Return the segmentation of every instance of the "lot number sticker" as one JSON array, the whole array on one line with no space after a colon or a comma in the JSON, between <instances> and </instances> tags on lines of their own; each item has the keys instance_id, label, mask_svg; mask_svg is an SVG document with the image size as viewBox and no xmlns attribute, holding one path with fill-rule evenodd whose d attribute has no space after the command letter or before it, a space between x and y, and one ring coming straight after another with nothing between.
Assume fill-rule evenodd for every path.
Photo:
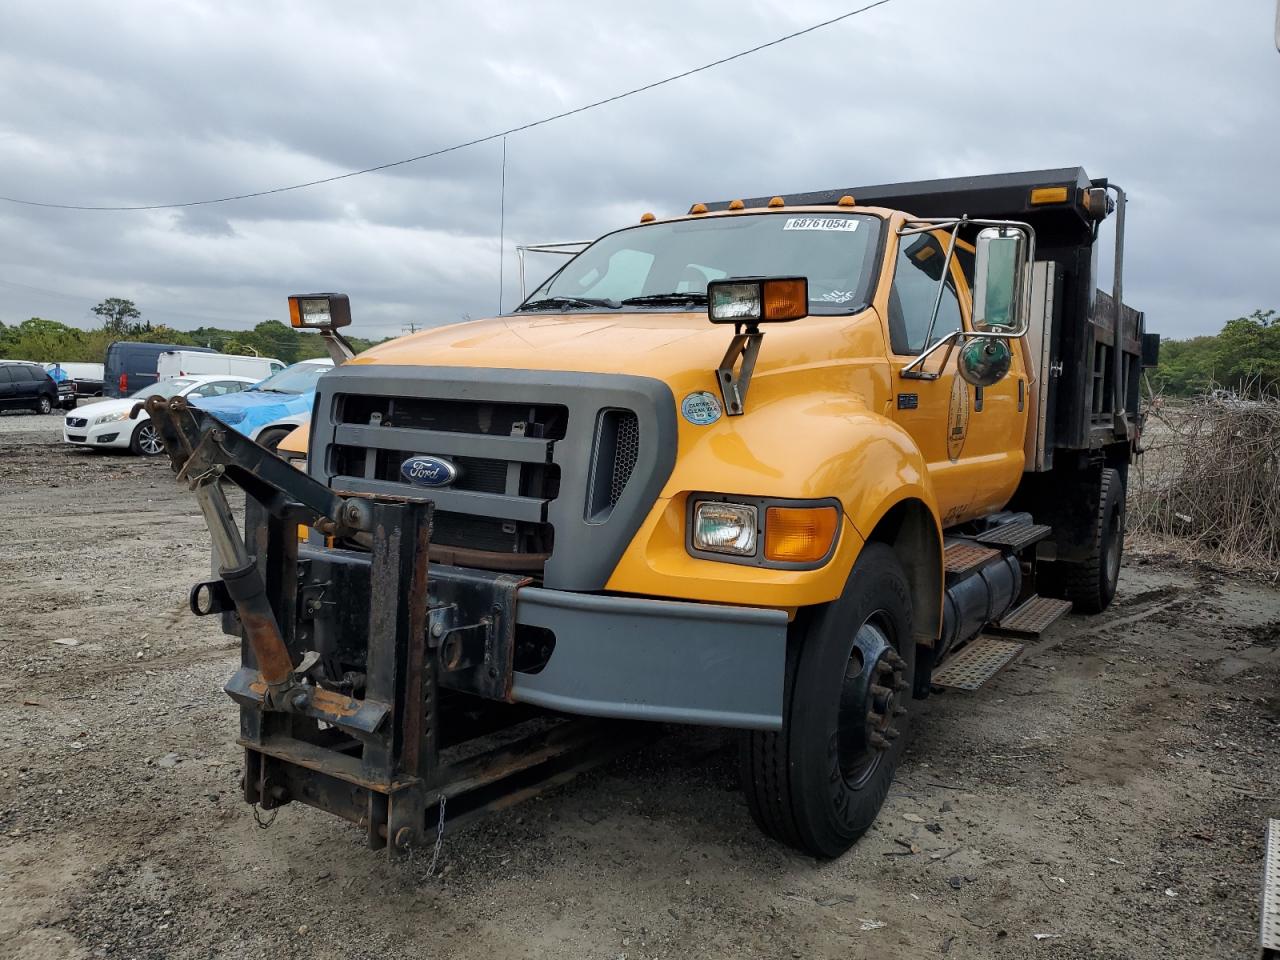
<instances>
[{"instance_id":1,"label":"lot number sticker","mask_svg":"<svg viewBox=\"0 0 1280 960\"><path fill-rule=\"evenodd\" d=\"M695 425L709 425L720 419L722 412L720 401L711 393L703 391L692 393L686 396L682 402L681 409L682 414L687 421Z\"/></svg>"},{"instance_id":2,"label":"lot number sticker","mask_svg":"<svg viewBox=\"0 0 1280 960\"><path fill-rule=\"evenodd\" d=\"M858 221L852 218L838 217L794 217L788 219L784 225L783 230L832 231L838 231L851 232L857 229Z\"/></svg>"}]
</instances>

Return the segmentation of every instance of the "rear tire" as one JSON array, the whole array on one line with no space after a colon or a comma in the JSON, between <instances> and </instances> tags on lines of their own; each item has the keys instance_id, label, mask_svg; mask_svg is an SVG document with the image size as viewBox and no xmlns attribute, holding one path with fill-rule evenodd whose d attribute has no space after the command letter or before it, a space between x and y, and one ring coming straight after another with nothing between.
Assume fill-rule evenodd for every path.
<instances>
[{"instance_id":1,"label":"rear tire","mask_svg":"<svg viewBox=\"0 0 1280 960\"><path fill-rule=\"evenodd\" d=\"M1104 468L1101 475L1098 509L1093 521L1093 538L1088 557L1084 561L1063 564L1063 579L1065 598L1072 601L1074 610L1079 613L1094 614L1105 610L1115 596L1123 553L1125 502L1124 482L1119 472L1112 468Z\"/></svg>"},{"instance_id":2,"label":"rear tire","mask_svg":"<svg viewBox=\"0 0 1280 960\"><path fill-rule=\"evenodd\" d=\"M748 804L754 820L767 836L820 858L834 858L847 851L872 824L885 799L908 738L915 645L912 632L912 608L907 580L895 553L885 544L871 543L864 548L840 598L795 621L789 641L785 681L783 728L777 732L744 732L741 743L740 768Z\"/></svg>"},{"instance_id":3,"label":"rear tire","mask_svg":"<svg viewBox=\"0 0 1280 960\"><path fill-rule=\"evenodd\" d=\"M35 412L41 415L46 415L52 412L53 406L52 402L49 397L45 395L38 396Z\"/></svg>"}]
</instances>

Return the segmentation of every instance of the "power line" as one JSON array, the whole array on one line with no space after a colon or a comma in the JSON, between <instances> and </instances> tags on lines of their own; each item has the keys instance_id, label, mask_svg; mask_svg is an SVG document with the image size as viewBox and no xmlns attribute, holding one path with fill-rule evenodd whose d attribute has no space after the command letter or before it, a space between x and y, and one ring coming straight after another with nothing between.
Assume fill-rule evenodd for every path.
<instances>
[{"instance_id":1,"label":"power line","mask_svg":"<svg viewBox=\"0 0 1280 960\"><path fill-rule=\"evenodd\" d=\"M140 211L184 208L242 200L308 188L385 170L440 156L535 128L634 96L731 62L830 26L891 2L891 0L876 0L863 6L772 40L662 79L562 112L498 132L415 156L315 180L253 192L195 201L125 206L96 206L43 202L0 196L0 200L25 206L82 211Z\"/></svg>"}]
</instances>

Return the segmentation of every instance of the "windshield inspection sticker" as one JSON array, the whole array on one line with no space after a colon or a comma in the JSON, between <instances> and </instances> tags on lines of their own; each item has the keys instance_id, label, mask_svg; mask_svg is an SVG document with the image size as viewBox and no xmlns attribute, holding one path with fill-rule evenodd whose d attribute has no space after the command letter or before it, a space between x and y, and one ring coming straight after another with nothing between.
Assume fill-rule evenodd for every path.
<instances>
[{"instance_id":1,"label":"windshield inspection sticker","mask_svg":"<svg viewBox=\"0 0 1280 960\"><path fill-rule=\"evenodd\" d=\"M709 425L719 420L722 414L721 402L712 394L704 391L691 393L684 398L681 405L681 411L684 418L693 425Z\"/></svg>"},{"instance_id":2,"label":"windshield inspection sticker","mask_svg":"<svg viewBox=\"0 0 1280 960\"><path fill-rule=\"evenodd\" d=\"M841 217L794 217L788 219L784 225L783 230L834 231L852 232L857 229L858 223L856 219Z\"/></svg>"},{"instance_id":3,"label":"windshield inspection sticker","mask_svg":"<svg viewBox=\"0 0 1280 960\"><path fill-rule=\"evenodd\" d=\"M812 299L823 302L840 303L846 303L854 298L854 293L851 291L834 291L834 290Z\"/></svg>"}]
</instances>

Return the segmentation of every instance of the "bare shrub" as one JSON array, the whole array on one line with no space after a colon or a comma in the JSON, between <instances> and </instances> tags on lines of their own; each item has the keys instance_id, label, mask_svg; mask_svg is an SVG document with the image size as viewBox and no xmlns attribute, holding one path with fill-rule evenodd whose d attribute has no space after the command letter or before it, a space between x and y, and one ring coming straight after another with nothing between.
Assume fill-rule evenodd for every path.
<instances>
[{"instance_id":1,"label":"bare shrub","mask_svg":"<svg viewBox=\"0 0 1280 960\"><path fill-rule=\"evenodd\" d=\"M1128 530L1174 539L1225 563L1269 571L1280 571L1280 396L1271 390L1241 394L1213 389L1195 400L1175 401L1157 396L1149 405L1143 435L1144 456L1139 458L1128 493Z\"/></svg>"}]
</instances>

